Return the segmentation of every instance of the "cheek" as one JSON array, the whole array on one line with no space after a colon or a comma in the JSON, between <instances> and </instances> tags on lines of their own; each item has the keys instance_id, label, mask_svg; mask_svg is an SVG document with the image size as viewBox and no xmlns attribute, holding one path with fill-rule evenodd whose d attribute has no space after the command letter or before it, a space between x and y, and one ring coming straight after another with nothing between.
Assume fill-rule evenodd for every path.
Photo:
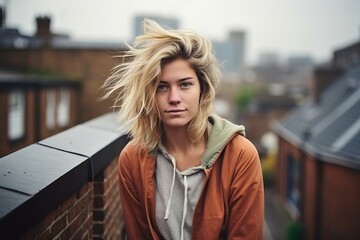
<instances>
[{"instance_id":1,"label":"cheek","mask_svg":"<svg viewBox=\"0 0 360 240\"><path fill-rule=\"evenodd\" d=\"M166 96L162 95L157 95L155 98L155 106L154 111L156 111L156 113L161 120L163 114L167 107L167 103Z\"/></svg>"},{"instance_id":2,"label":"cheek","mask_svg":"<svg viewBox=\"0 0 360 240\"><path fill-rule=\"evenodd\" d=\"M157 109L161 108L162 103L162 99L160 95L156 94L158 95L155 95L155 106Z\"/></svg>"}]
</instances>

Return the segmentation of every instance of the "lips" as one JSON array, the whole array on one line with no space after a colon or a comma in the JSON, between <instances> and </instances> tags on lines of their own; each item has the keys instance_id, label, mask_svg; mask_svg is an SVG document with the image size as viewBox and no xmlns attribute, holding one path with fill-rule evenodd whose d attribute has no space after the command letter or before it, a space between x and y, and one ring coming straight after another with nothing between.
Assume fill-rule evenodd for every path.
<instances>
[{"instance_id":1,"label":"lips","mask_svg":"<svg viewBox=\"0 0 360 240\"><path fill-rule=\"evenodd\" d=\"M183 109L169 109L171 110L167 110L164 112L169 113L180 113L186 111Z\"/></svg>"}]
</instances>

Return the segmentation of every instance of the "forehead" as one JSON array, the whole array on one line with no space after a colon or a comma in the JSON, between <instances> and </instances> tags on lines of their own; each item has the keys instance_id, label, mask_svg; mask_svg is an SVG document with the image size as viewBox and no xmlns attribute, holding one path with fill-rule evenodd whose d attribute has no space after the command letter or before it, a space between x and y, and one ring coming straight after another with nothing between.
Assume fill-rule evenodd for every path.
<instances>
[{"instance_id":1,"label":"forehead","mask_svg":"<svg viewBox=\"0 0 360 240\"><path fill-rule=\"evenodd\" d=\"M183 59L174 59L174 60L167 62L163 63L161 69L161 79L163 80L167 80L167 78L171 78L169 80L173 78L181 77L182 78L188 76L192 76L192 77L196 76L195 71L191 64L187 60Z\"/></svg>"}]
</instances>

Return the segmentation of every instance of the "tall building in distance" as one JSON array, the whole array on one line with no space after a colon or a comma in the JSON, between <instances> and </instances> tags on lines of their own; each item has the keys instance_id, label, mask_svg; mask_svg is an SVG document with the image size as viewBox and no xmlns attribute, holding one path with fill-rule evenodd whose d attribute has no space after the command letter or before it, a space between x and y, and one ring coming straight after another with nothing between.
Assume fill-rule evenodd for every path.
<instances>
[{"instance_id":1,"label":"tall building in distance","mask_svg":"<svg viewBox=\"0 0 360 240\"><path fill-rule=\"evenodd\" d=\"M245 68L245 54L246 44L245 46L246 40L246 33L243 31L230 31L227 41L212 41L216 57L221 65L221 69L224 75L240 76L244 72Z\"/></svg>"},{"instance_id":2,"label":"tall building in distance","mask_svg":"<svg viewBox=\"0 0 360 240\"><path fill-rule=\"evenodd\" d=\"M143 33L142 25L142 21L145 19L150 19L155 21L161 26L166 29L179 29L180 25L179 24L179 20L175 18L165 17L164 17L157 15L136 15L134 19L134 33L133 38Z\"/></svg>"}]
</instances>

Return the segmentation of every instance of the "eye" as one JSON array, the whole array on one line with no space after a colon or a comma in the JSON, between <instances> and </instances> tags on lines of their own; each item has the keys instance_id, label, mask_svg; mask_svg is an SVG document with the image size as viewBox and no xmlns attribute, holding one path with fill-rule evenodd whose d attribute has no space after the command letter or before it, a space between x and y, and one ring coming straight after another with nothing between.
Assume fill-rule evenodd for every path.
<instances>
[{"instance_id":1,"label":"eye","mask_svg":"<svg viewBox=\"0 0 360 240\"><path fill-rule=\"evenodd\" d=\"M157 91L159 92L163 92L167 90L168 90L168 86L164 84L159 84L157 87Z\"/></svg>"},{"instance_id":2,"label":"eye","mask_svg":"<svg viewBox=\"0 0 360 240\"><path fill-rule=\"evenodd\" d=\"M180 85L181 88L188 88L192 86L193 84L190 82L182 82Z\"/></svg>"}]
</instances>

